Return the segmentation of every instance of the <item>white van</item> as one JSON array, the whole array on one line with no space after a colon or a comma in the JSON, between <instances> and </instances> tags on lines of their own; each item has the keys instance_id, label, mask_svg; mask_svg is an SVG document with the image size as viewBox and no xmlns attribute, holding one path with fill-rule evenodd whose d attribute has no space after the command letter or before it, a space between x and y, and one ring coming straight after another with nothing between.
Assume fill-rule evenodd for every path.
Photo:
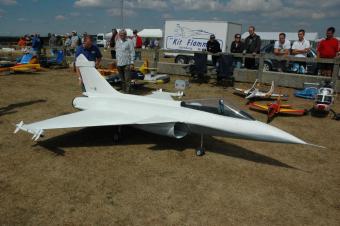
<instances>
[{"instance_id":1,"label":"white van","mask_svg":"<svg viewBox=\"0 0 340 226\"><path fill-rule=\"evenodd\" d=\"M107 47L107 40L105 38L105 34L103 33L98 33L97 36L97 43L96 43L98 47Z\"/></svg>"},{"instance_id":2,"label":"white van","mask_svg":"<svg viewBox=\"0 0 340 226\"><path fill-rule=\"evenodd\" d=\"M222 52L230 52L230 48L231 44L234 39L234 35L241 32L242 28L241 24L223 21L206 21L184 20L165 20L164 47L165 50L197 51L202 51L206 50L206 44L210 37L213 33L220 44ZM189 53L164 52L164 57L175 57L175 62L183 64L192 63L193 59L193 54ZM208 59L212 57L209 54Z\"/></svg>"}]
</instances>

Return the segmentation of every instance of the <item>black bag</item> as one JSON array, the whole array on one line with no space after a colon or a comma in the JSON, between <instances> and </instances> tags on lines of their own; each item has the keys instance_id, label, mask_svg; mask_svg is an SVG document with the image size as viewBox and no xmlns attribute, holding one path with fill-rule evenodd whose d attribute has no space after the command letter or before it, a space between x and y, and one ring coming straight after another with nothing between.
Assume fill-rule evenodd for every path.
<instances>
[{"instance_id":1,"label":"black bag","mask_svg":"<svg viewBox=\"0 0 340 226\"><path fill-rule=\"evenodd\" d=\"M207 53L195 53L194 56L194 64L190 66L190 72L192 76L196 76L196 75L200 78L204 77L204 76L207 72Z\"/></svg>"},{"instance_id":2,"label":"black bag","mask_svg":"<svg viewBox=\"0 0 340 226\"><path fill-rule=\"evenodd\" d=\"M230 55L224 54L220 56L218 60L217 74L217 78L218 80L225 79L231 79L233 75L233 69L234 71L233 63L233 59L232 55Z\"/></svg>"}]
</instances>

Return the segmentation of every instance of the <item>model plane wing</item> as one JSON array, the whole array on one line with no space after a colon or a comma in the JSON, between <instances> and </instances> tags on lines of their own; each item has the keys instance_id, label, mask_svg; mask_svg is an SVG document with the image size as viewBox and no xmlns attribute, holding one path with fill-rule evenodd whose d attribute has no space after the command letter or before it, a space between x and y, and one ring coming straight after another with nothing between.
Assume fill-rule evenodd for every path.
<instances>
[{"instance_id":1,"label":"model plane wing","mask_svg":"<svg viewBox=\"0 0 340 226\"><path fill-rule=\"evenodd\" d=\"M251 109L259 110L264 111L268 111L269 106L267 105L263 105L255 103L250 103L249 106Z\"/></svg>"},{"instance_id":2,"label":"model plane wing","mask_svg":"<svg viewBox=\"0 0 340 226\"><path fill-rule=\"evenodd\" d=\"M299 115L304 115L306 112L306 110L294 109L289 109L281 108L280 111L280 113L286 114Z\"/></svg>"},{"instance_id":3,"label":"model plane wing","mask_svg":"<svg viewBox=\"0 0 340 226\"><path fill-rule=\"evenodd\" d=\"M156 91L152 92L152 94L146 96L148 97L157 99L170 100L175 100L171 97L176 97L180 98L184 95L183 92L172 93L170 92L164 92L161 90Z\"/></svg>"},{"instance_id":4,"label":"model plane wing","mask_svg":"<svg viewBox=\"0 0 340 226\"><path fill-rule=\"evenodd\" d=\"M233 88L235 92L243 93L244 94L245 93L245 89L237 88Z\"/></svg>"},{"instance_id":5,"label":"model plane wing","mask_svg":"<svg viewBox=\"0 0 340 226\"><path fill-rule=\"evenodd\" d=\"M34 134L33 139L38 139L45 129L49 129L72 128L87 127L117 125L145 124L152 124L173 122L177 121L170 118L164 117L143 116L136 114L130 114L112 111L105 111L85 110L79 112L68 114L45 120L25 125L22 121L16 125L15 133L21 130Z\"/></svg>"}]
</instances>

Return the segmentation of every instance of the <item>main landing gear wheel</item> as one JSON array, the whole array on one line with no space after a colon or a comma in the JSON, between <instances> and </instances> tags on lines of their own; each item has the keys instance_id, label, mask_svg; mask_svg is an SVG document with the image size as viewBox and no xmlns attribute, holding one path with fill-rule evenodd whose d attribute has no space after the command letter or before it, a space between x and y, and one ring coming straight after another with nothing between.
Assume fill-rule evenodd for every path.
<instances>
[{"instance_id":1,"label":"main landing gear wheel","mask_svg":"<svg viewBox=\"0 0 340 226\"><path fill-rule=\"evenodd\" d=\"M201 143L200 148L197 148L196 151L196 155L198 156L202 156L206 153L205 152L203 145L203 134L201 134Z\"/></svg>"},{"instance_id":2,"label":"main landing gear wheel","mask_svg":"<svg viewBox=\"0 0 340 226\"><path fill-rule=\"evenodd\" d=\"M204 148L200 148L196 149L196 155L198 156L202 156L206 153L205 152Z\"/></svg>"}]
</instances>

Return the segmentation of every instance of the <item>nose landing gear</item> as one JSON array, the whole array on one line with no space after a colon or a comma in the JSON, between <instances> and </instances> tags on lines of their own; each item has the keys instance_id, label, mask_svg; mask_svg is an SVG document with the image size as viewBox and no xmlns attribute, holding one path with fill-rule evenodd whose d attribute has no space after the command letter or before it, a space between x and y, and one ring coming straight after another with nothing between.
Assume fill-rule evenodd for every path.
<instances>
[{"instance_id":1,"label":"nose landing gear","mask_svg":"<svg viewBox=\"0 0 340 226\"><path fill-rule=\"evenodd\" d=\"M204 136L205 135L201 134L201 143L200 147L196 149L196 155L199 156L203 156L205 153L204 147L203 146Z\"/></svg>"}]
</instances>

